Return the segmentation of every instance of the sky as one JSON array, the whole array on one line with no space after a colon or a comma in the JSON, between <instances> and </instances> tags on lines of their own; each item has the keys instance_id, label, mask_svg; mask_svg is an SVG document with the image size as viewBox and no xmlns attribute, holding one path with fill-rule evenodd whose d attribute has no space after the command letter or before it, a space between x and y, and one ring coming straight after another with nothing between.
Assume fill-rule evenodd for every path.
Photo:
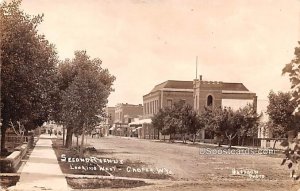
<instances>
[{"instance_id":1,"label":"sky","mask_svg":"<svg viewBox=\"0 0 300 191\"><path fill-rule=\"evenodd\" d=\"M109 97L109 106L113 106L119 103L128 103L137 104L142 103L142 96L150 92L154 86L167 80L193 80L196 76L196 57L198 57L198 75L202 74L204 80L231 82L241 82L251 91L257 93L258 99L265 100L271 89L275 91L288 91L290 87L288 77L280 75L282 68L294 58L294 49L300 39L300 0L250 0L218 0L110 0L23 0L21 8L26 12L33 15L44 13L44 21L38 29L51 43L55 44L60 59L73 58L75 50L85 50L92 58L99 57L103 62L103 68L109 69L110 73L116 76L114 87L115 91Z\"/></svg>"}]
</instances>

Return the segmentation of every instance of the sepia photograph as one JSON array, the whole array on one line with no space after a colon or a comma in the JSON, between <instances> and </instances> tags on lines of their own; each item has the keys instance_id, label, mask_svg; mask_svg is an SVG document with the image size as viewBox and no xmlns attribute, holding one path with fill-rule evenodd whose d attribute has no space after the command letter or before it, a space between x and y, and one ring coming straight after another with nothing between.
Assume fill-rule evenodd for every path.
<instances>
[{"instance_id":1,"label":"sepia photograph","mask_svg":"<svg viewBox=\"0 0 300 191\"><path fill-rule=\"evenodd\" d=\"M0 128L0 190L10 191L174 191L300 191L300 0L103 0L0 0Z\"/></svg>"}]
</instances>

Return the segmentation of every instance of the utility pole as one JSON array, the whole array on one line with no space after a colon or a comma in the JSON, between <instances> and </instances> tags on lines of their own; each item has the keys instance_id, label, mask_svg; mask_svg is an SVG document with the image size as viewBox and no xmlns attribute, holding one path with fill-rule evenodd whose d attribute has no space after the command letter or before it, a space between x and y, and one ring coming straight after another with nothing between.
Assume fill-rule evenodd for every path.
<instances>
[{"instance_id":1,"label":"utility pole","mask_svg":"<svg viewBox=\"0 0 300 191\"><path fill-rule=\"evenodd\" d=\"M196 56L196 78L194 79L197 79L198 73L197 75L198 71L197 73L198 67L198 56Z\"/></svg>"}]
</instances>

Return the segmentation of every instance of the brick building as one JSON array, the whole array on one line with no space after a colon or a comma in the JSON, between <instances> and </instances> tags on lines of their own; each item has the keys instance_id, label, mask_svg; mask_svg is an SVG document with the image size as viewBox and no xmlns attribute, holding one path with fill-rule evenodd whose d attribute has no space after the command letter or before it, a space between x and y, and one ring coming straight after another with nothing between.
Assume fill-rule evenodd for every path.
<instances>
[{"instance_id":1,"label":"brick building","mask_svg":"<svg viewBox=\"0 0 300 191\"><path fill-rule=\"evenodd\" d=\"M248 104L254 104L255 108L257 107L257 97L255 93L251 92L241 83L229 83L225 82L207 81L203 81L200 75L200 80L196 79L193 83L194 93L194 109L199 112L203 110L205 106L220 107L220 106L225 107L230 107L233 109L237 109L244 106Z\"/></svg>"},{"instance_id":2,"label":"brick building","mask_svg":"<svg viewBox=\"0 0 300 191\"><path fill-rule=\"evenodd\" d=\"M125 103L127 104L120 103L122 104L117 104L115 108L114 121L113 125L112 126L109 130L110 130L110 134L114 135L123 136L129 136L130 132L128 128L128 124L132 122L135 118L141 118L143 114L143 108L142 104L137 105L131 104Z\"/></svg>"},{"instance_id":3,"label":"brick building","mask_svg":"<svg viewBox=\"0 0 300 191\"><path fill-rule=\"evenodd\" d=\"M111 125L114 123L115 119L115 107L106 107L105 110L106 116L105 123Z\"/></svg>"},{"instance_id":4,"label":"brick building","mask_svg":"<svg viewBox=\"0 0 300 191\"><path fill-rule=\"evenodd\" d=\"M147 94L143 96L144 114L144 118L151 118L154 114L158 112L160 108L169 107L176 102L183 100L187 103L193 106L193 82L191 81L181 81L169 80L157 85Z\"/></svg>"},{"instance_id":5,"label":"brick building","mask_svg":"<svg viewBox=\"0 0 300 191\"><path fill-rule=\"evenodd\" d=\"M144 107L143 114L143 120L133 122L128 125L134 127L138 134L138 138L155 139L161 138L164 136L159 136L157 130L151 126L151 118L162 108L171 106L175 103L184 100L186 103L191 105L199 114L203 111L205 107L230 107L235 110L236 110L249 104L253 104L255 109L257 109L257 98L256 94L250 91L241 83L233 83L209 81L203 81L200 75L200 79L196 79L192 81L183 81L169 80L157 85L147 94L143 96L143 103ZM209 137L203 129L197 138L204 141L210 141L214 137ZM168 139L168 136L163 137Z\"/></svg>"},{"instance_id":6,"label":"brick building","mask_svg":"<svg viewBox=\"0 0 300 191\"><path fill-rule=\"evenodd\" d=\"M152 127L151 122L151 118L162 108L172 106L176 102L182 101L193 106L193 81L185 81L169 80L157 85L147 94L143 96L143 103L144 107L143 116L143 120L135 122L130 125L134 126L138 126L138 137L142 138L159 139L158 131Z\"/></svg>"}]
</instances>

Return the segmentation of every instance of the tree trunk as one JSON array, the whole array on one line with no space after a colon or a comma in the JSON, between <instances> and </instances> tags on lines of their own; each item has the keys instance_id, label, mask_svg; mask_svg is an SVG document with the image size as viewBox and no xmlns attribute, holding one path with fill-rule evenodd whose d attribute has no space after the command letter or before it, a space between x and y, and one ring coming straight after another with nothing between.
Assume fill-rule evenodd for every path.
<instances>
[{"instance_id":1,"label":"tree trunk","mask_svg":"<svg viewBox=\"0 0 300 191\"><path fill-rule=\"evenodd\" d=\"M65 126L63 124L63 146L65 146Z\"/></svg>"},{"instance_id":2,"label":"tree trunk","mask_svg":"<svg viewBox=\"0 0 300 191\"><path fill-rule=\"evenodd\" d=\"M193 134L193 144L195 144L196 134Z\"/></svg>"},{"instance_id":3,"label":"tree trunk","mask_svg":"<svg viewBox=\"0 0 300 191\"><path fill-rule=\"evenodd\" d=\"M160 140L160 130L158 128L158 140Z\"/></svg>"},{"instance_id":4,"label":"tree trunk","mask_svg":"<svg viewBox=\"0 0 300 191\"><path fill-rule=\"evenodd\" d=\"M218 135L217 136L218 147L221 147L221 137L222 136Z\"/></svg>"},{"instance_id":5,"label":"tree trunk","mask_svg":"<svg viewBox=\"0 0 300 191\"><path fill-rule=\"evenodd\" d=\"M79 144L79 135L77 135L76 138L76 146L78 150Z\"/></svg>"},{"instance_id":6,"label":"tree trunk","mask_svg":"<svg viewBox=\"0 0 300 191\"><path fill-rule=\"evenodd\" d=\"M6 152L5 146L5 142L6 136L5 138L6 130L6 126L2 126L1 129L1 155L4 154L5 150Z\"/></svg>"},{"instance_id":7,"label":"tree trunk","mask_svg":"<svg viewBox=\"0 0 300 191\"><path fill-rule=\"evenodd\" d=\"M276 142L278 141L276 138L273 146L273 151L275 148Z\"/></svg>"},{"instance_id":8,"label":"tree trunk","mask_svg":"<svg viewBox=\"0 0 300 191\"><path fill-rule=\"evenodd\" d=\"M72 145L72 140L73 132L71 128L68 128L67 130L66 141L66 145L65 143L66 148L70 148Z\"/></svg>"},{"instance_id":9,"label":"tree trunk","mask_svg":"<svg viewBox=\"0 0 300 191\"><path fill-rule=\"evenodd\" d=\"M232 138L230 136L229 141L229 148L231 148L232 144Z\"/></svg>"},{"instance_id":10,"label":"tree trunk","mask_svg":"<svg viewBox=\"0 0 300 191\"><path fill-rule=\"evenodd\" d=\"M82 131L81 140L80 153L80 157L83 157L84 143L85 129L85 124Z\"/></svg>"},{"instance_id":11,"label":"tree trunk","mask_svg":"<svg viewBox=\"0 0 300 191\"><path fill-rule=\"evenodd\" d=\"M228 135L226 131L225 134L229 141L229 148L231 148L232 144L232 140L234 139L237 134L238 133L233 134L235 135L231 134Z\"/></svg>"},{"instance_id":12,"label":"tree trunk","mask_svg":"<svg viewBox=\"0 0 300 191\"><path fill-rule=\"evenodd\" d=\"M174 142L174 138L172 133L170 133L170 142L173 143Z\"/></svg>"}]
</instances>

